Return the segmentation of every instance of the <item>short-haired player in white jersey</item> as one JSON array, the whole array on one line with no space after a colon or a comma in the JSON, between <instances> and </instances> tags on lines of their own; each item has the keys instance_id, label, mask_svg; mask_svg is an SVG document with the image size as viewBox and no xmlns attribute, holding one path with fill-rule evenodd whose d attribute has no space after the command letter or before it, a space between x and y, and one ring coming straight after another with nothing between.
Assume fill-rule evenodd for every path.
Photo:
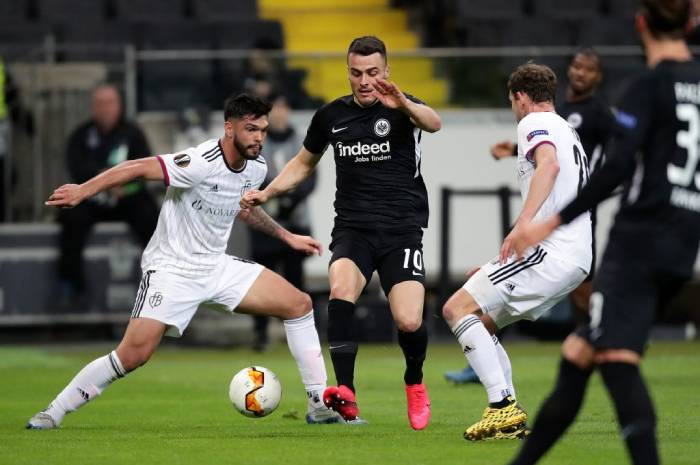
<instances>
[{"instance_id":1,"label":"short-haired player in white jersey","mask_svg":"<svg viewBox=\"0 0 700 465\"><path fill-rule=\"evenodd\" d=\"M465 439L518 438L527 434L527 415L516 401L510 361L502 345L493 334L503 327L522 319L535 320L579 285L589 273L592 257L590 214L585 214L527 252L522 260L516 260L513 253L510 234L503 242L499 256L476 271L460 289L453 294L443 307L443 315L462 347L470 365L474 368L487 392L489 405L480 421L467 428L464 434ZM575 197L588 178L586 157L576 132L554 109L556 78L552 70L545 66L529 63L519 67L511 74L508 84L509 97L518 123L517 132L518 153L517 172L524 205L513 229L514 231L533 220L547 218L558 211Z\"/></svg>"},{"instance_id":2,"label":"short-haired player in white jersey","mask_svg":"<svg viewBox=\"0 0 700 465\"><path fill-rule=\"evenodd\" d=\"M242 212L238 202L247 189L258 188L267 173L265 161L260 155L268 126L269 103L244 93L226 100L224 114L224 136L178 153L126 161L79 185L67 184L55 190L45 204L65 208L71 208L97 193L137 178L163 181L168 187L155 231L142 257L143 276L130 320L123 338L115 350L85 366L47 408L30 419L27 428L50 429L58 427L65 416L101 394L111 383L147 362L165 335L180 337L199 307L206 307L231 312L275 316L283 320L289 348L297 363L308 397L307 423L332 423L340 420L340 416L325 407L321 398L326 385L326 372L309 296L294 287L282 277L258 264L224 254L234 218L239 218L251 226L281 239L294 249L310 254L321 253L321 245L311 237L292 234L277 224L259 207Z\"/></svg>"}]
</instances>

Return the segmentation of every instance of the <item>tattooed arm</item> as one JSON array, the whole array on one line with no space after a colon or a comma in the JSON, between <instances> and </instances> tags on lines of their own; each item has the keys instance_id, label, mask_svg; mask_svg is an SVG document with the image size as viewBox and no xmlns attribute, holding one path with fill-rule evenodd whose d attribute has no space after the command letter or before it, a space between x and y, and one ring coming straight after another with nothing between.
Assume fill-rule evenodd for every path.
<instances>
[{"instance_id":1,"label":"tattooed arm","mask_svg":"<svg viewBox=\"0 0 700 465\"><path fill-rule=\"evenodd\" d=\"M316 254L321 255L322 251L322 247L320 243L311 237L294 234L282 227L259 206L245 210L241 210L238 217L252 228L276 238L286 243L292 248L308 255Z\"/></svg>"}]
</instances>

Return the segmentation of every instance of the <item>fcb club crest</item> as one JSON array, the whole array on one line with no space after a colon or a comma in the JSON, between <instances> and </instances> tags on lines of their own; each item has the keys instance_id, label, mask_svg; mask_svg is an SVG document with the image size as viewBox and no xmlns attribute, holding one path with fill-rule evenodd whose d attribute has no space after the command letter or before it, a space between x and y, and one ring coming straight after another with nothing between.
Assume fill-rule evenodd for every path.
<instances>
[{"instance_id":1,"label":"fcb club crest","mask_svg":"<svg viewBox=\"0 0 700 465\"><path fill-rule=\"evenodd\" d=\"M159 306L162 302L163 298L163 296L161 292L155 292L149 299L149 304L152 308L155 307Z\"/></svg>"},{"instance_id":2,"label":"fcb club crest","mask_svg":"<svg viewBox=\"0 0 700 465\"><path fill-rule=\"evenodd\" d=\"M391 127L390 123L387 119L381 118L376 121L374 125L374 131L377 136L384 137L388 135L390 131Z\"/></svg>"},{"instance_id":3,"label":"fcb club crest","mask_svg":"<svg viewBox=\"0 0 700 465\"><path fill-rule=\"evenodd\" d=\"M241 189L241 197L249 190L252 188L252 184L251 180L246 179L246 180Z\"/></svg>"}]
</instances>

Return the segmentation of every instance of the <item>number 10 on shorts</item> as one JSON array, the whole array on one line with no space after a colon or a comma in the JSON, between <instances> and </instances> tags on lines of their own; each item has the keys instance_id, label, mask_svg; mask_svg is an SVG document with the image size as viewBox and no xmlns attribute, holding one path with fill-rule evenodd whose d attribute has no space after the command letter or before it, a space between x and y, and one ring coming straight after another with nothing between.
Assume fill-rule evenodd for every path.
<instances>
[{"instance_id":1,"label":"number 10 on shorts","mask_svg":"<svg viewBox=\"0 0 700 465\"><path fill-rule=\"evenodd\" d=\"M404 257L403 268L407 270L412 263L414 270L414 274L423 274L423 261L422 254L421 250L417 249L411 253L411 249L407 248L404 251Z\"/></svg>"}]
</instances>

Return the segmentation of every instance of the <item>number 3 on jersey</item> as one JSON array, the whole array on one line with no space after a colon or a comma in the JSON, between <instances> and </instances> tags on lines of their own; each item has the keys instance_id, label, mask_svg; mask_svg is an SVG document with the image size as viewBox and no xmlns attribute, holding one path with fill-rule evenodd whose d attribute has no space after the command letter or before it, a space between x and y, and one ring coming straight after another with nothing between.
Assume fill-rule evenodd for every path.
<instances>
[{"instance_id":1,"label":"number 3 on jersey","mask_svg":"<svg viewBox=\"0 0 700 465\"><path fill-rule=\"evenodd\" d=\"M423 275L423 263L422 254L420 250L416 249L411 254L411 249L407 248L403 250L405 254L404 257L403 268L407 270L411 264L413 268L413 275Z\"/></svg>"},{"instance_id":2,"label":"number 3 on jersey","mask_svg":"<svg viewBox=\"0 0 700 465\"><path fill-rule=\"evenodd\" d=\"M688 123L688 131L681 130L677 133L676 140L679 147L684 148L687 152L687 160L685 166L677 166L670 162L667 167L667 176L670 183L683 187L689 187L694 182L696 190L700 190L700 173L696 173L696 170L700 156L699 146L700 142L700 112L695 104L678 104L676 107L676 115L680 121L684 121Z\"/></svg>"}]
</instances>

